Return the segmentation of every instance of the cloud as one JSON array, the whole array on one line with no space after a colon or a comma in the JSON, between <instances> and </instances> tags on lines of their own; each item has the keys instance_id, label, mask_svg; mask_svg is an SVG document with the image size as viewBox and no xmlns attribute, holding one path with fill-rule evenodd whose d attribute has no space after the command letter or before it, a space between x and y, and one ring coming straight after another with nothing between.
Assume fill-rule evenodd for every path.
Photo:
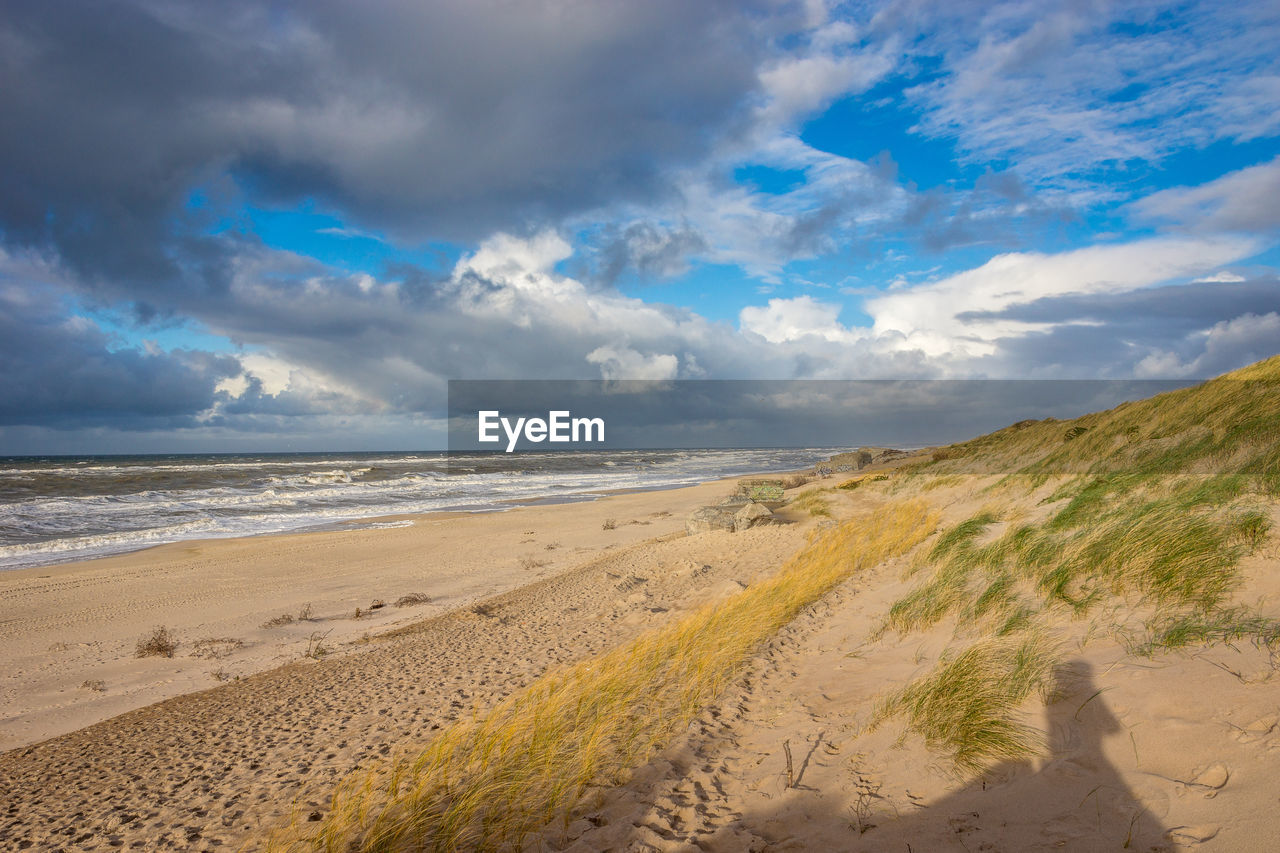
<instances>
[{"instance_id":1,"label":"cloud","mask_svg":"<svg viewBox=\"0 0 1280 853\"><path fill-rule=\"evenodd\" d=\"M1186 342L1193 355L1187 358L1172 350L1156 350L1136 364L1135 375L1143 377L1203 377L1217 375L1241 365L1257 361L1275 354L1276 341L1280 339L1280 313L1272 312L1263 315L1249 314L1216 323L1208 331L1196 333Z\"/></svg>"},{"instance_id":2,"label":"cloud","mask_svg":"<svg viewBox=\"0 0 1280 853\"><path fill-rule=\"evenodd\" d=\"M979 6L916 0L886 3L873 17L871 30L905 38L915 33L914 55L941 60L938 69L906 92L909 101L920 110L919 133L954 141L968 163L1011 162L1038 187L1090 205L1113 197L1119 191L1103 177L1126 173L1139 164L1157 164L1177 149L1199 149L1217 140L1244 141L1280 133L1280 60L1272 47L1280 33L1280 15L1266 3L1110 3L1097 0L1046 7L1041 3L1005 2Z\"/></svg>"},{"instance_id":3,"label":"cloud","mask_svg":"<svg viewBox=\"0 0 1280 853\"><path fill-rule=\"evenodd\" d=\"M1035 329L1019 336L995 339L995 353L971 363L971 369L1004 376L1017 364L1027 376L1206 378L1274 354L1276 346L1261 336L1248 340L1211 333L1212 328L1251 316L1265 316L1280 310L1280 280L1270 277L1234 282L1197 282L1144 288L1114 293L1073 294L1049 297L1006 307L997 312L969 312L958 316L965 321L1004 319L1020 321Z\"/></svg>"},{"instance_id":4,"label":"cloud","mask_svg":"<svg viewBox=\"0 0 1280 853\"><path fill-rule=\"evenodd\" d=\"M106 424L128 429L167 428L219 441L230 435L311 435L318 446L361 429L393 446L412 446L442 407L448 378L856 378L1195 375L1212 367L1231 368L1266 350L1279 287L1273 279L1155 287L1169 279L1215 269L1246 248L1238 243L1169 238L1058 255L1008 255L961 274L868 301L875 328L841 324L840 306L808 297L780 298L742 309L739 329L683 309L647 303L557 272L569 243L549 231L525 238L499 234L460 259L449 275L388 280L335 272L282 252L260 248L237 257L221 300L192 300L188 311L213 334L226 336L240 348L233 355L112 349L108 336L86 319L67 320L56 281L5 289L7 363L13 364L4 393L7 423L75 425ZM917 324L902 328L888 320L908 316ZM7 277L18 273L17 260L8 257Z\"/></svg>"},{"instance_id":5,"label":"cloud","mask_svg":"<svg viewBox=\"0 0 1280 853\"><path fill-rule=\"evenodd\" d=\"M1032 324L1059 323L1086 323L1100 327L1125 340L1144 339L1151 342L1182 335L1216 322L1252 313L1266 313L1280 309L1280 280L1273 276L1250 279L1240 277L1199 279L1190 283L1106 293L1077 293L1051 296L1013 304L996 311L967 311L956 316L965 323L1006 319Z\"/></svg>"},{"instance_id":6,"label":"cloud","mask_svg":"<svg viewBox=\"0 0 1280 853\"><path fill-rule=\"evenodd\" d=\"M876 52L839 55L824 51L815 52L808 55L781 59L761 71L760 80L767 101L761 116L767 124L782 126L798 118L825 109L836 97L864 91L891 71L896 63L890 51L883 48ZM821 40L822 35L820 31L814 38Z\"/></svg>"},{"instance_id":7,"label":"cloud","mask_svg":"<svg viewBox=\"0 0 1280 853\"><path fill-rule=\"evenodd\" d=\"M1020 336L1052 324L1052 320L1015 319L999 313L1010 306L1055 296L1122 292L1167 281L1194 276L1249 255L1257 250L1257 243L1246 238L1155 238L1126 244L1094 246L1053 255L1037 253L1000 254L979 267L927 284L867 299L864 309L873 317L876 334L898 333L902 348L919 349L931 357L991 355L997 339Z\"/></svg>"},{"instance_id":8,"label":"cloud","mask_svg":"<svg viewBox=\"0 0 1280 853\"><path fill-rule=\"evenodd\" d=\"M27 424L74 428L90 425L111 425L133 429L166 429L192 425L217 402L217 384L241 372L235 358L188 350L164 351L115 346L112 337L87 317L67 314L59 296L40 285L0 282L0 379L0 425Z\"/></svg>"},{"instance_id":9,"label":"cloud","mask_svg":"<svg viewBox=\"0 0 1280 853\"><path fill-rule=\"evenodd\" d=\"M594 251L592 278L598 282L613 284L626 275L632 275L642 282L673 277L688 271L692 258L707 251L710 247L702 234L686 223L678 226L670 226L648 221L637 221L622 227L611 225L605 228L599 239L601 246Z\"/></svg>"},{"instance_id":10,"label":"cloud","mask_svg":"<svg viewBox=\"0 0 1280 853\"><path fill-rule=\"evenodd\" d=\"M1245 277L1236 274L1229 271L1222 271L1208 276L1195 279L1193 283L1218 283L1222 282L1229 283L1246 281Z\"/></svg>"},{"instance_id":11,"label":"cloud","mask_svg":"<svg viewBox=\"0 0 1280 853\"><path fill-rule=\"evenodd\" d=\"M596 4L463 2L355 4L326 0L284 8L251 2L150 4L135 0L106 6L88 1L54 8L39 2L9 3L0 26L0 109L13 131L0 135L0 230L10 246L51 246L89 278L126 277L170 287L207 253L215 266L220 244L201 239L210 213L187 207L192 188L208 186L209 204L241 192L267 206L313 199L391 237L473 239L621 201L652 199L670 190L668 168L697 160L745 114L768 38L752 8L737 3L611 0Z\"/></svg>"},{"instance_id":12,"label":"cloud","mask_svg":"<svg viewBox=\"0 0 1280 853\"><path fill-rule=\"evenodd\" d=\"M841 325L838 320L840 305L820 302L807 295L798 297L789 299L778 298L770 299L766 307L747 306L740 311L740 325L743 330L760 336L770 343L801 341L810 336L833 342L852 341L858 337L853 331Z\"/></svg>"},{"instance_id":13,"label":"cloud","mask_svg":"<svg viewBox=\"0 0 1280 853\"><path fill-rule=\"evenodd\" d=\"M1269 162L1237 170L1205 184L1192 187L1180 187L1159 191L1136 202L1132 206L1138 216L1147 220L1165 222L1205 232L1218 232L1275 233L1280 227L1280 156Z\"/></svg>"},{"instance_id":14,"label":"cloud","mask_svg":"<svg viewBox=\"0 0 1280 853\"><path fill-rule=\"evenodd\" d=\"M602 379L666 380L675 378L678 374L679 360L674 354L654 354L646 355L625 347L600 346L585 356L587 362L599 365Z\"/></svg>"}]
</instances>

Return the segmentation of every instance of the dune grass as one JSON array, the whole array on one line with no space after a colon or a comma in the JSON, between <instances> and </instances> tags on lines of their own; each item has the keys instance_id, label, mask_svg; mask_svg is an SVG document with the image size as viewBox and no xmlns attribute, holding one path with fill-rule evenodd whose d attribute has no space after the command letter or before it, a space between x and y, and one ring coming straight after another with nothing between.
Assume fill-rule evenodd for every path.
<instances>
[{"instance_id":1,"label":"dune grass","mask_svg":"<svg viewBox=\"0 0 1280 853\"><path fill-rule=\"evenodd\" d=\"M1196 386L1159 395L1067 421L1052 420L1022 422L978 438L939 450L932 460L916 465L912 470L938 476L957 474L1000 474L1042 483L1053 477L1089 476L1085 483L1101 481L1093 494L1098 498L1144 484L1158 484L1170 478L1190 475L1209 476L1230 473L1238 475L1246 491L1280 497L1280 359L1279 355Z\"/></svg>"},{"instance_id":2,"label":"dune grass","mask_svg":"<svg viewBox=\"0 0 1280 853\"><path fill-rule=\"evenodd\" d=\"M828 518L832 516L830 499L824 493L826 489L811 489L791 500L787 505L789 509L807 512L811 516Z\"/></svg>"},{"instance_id":3,"label":"dune grass","mask_svg":"<svg viewBox=\"0 0 1280 853\"><path fill-rule=\"evenodd\" d=\"M945 656L932 671L880 699L869 727L875 728L893 716L905 716L908 728L921 734L929 748L947 753L960 772L979 772L994 759L1022 759L1038 752L1043 745L1039 731L1022 721L1016 711L1024 700L1037 690L1047 700L1058 656L1053 646L1041 632L1029 629L1016 636L982 639L959 652Z\"/></svg>"},{"instance_id":4,"label":"dune grass","mask_svg":"<svg viewBox=\"0 0 1280 853\"><path fill-rule=\"evenodd\" d=\"M1135 654L1245 640L1273 649L1280 645L1280 622L1231 604L1230 595L1240 582L1239 560L1262 545L1271 530L1267 509L1280 493L1280 363L1280 356L1204 384L1067 421L1028 421L940 451L905 474L919 495L936 483L955 485L957 477L1000 478L987 491L994 499L983 511L945 530L916 564L924 579L890 607L880 628L906 633L952 619L964 650L945 653L936 669L884 696L876 708L874 726L898 715L933 748L949 753L959 770L975 771L995 759L1025 756L1036 748L1035 733L1016 718L1016 708L1036 688L1044 689L1053 668L1053 649L1034 627L1055 609L1077 618L1119 597L1144 606L1146 624L1113 626L1118 638L1145 633L1145 642L1127 645ZM1047 485L1054 490L1043 502L1055 510L1040 523L1015 523L1014 507L1025 507L1033 491ZM998 538L986 537L992 525L1006 522Z\"/></svg>"},{"instance_id":5,"label":"dune grass","mask_svg":"<svg viewBox=\"0 0 1280 853\"><path fill-rule=\"evenodd\" d=\"M1128 595L1152 601L1162 612L1183 611L1210 612L1221 605L1238 582L1238 561L1261 544L1270 526L1265 514L1246 497L1218 504L1202 500L1204 491L1214 489L1214 483L1194 480L1129 496L1083 510L1077 498L1043 524L1012 526L994 542L976 546L973 539L997 518L986 512L952 527L942 535L928 557L932 575L889 609L886 625L902 632L929 626L952 614L963 624L995 624L995 633L1007 633L1010 619L1031 610L1065 606L1078 616L1115 595Z\"/></svg>"},{"instance_id":6,"label":"dune grass","mask_svg":"<svg viewBox=\"0 0 1280 853\"><path fill-rule=\"evenodd\" d=\"M738 675L760 645L804 608L854 573L906 552L932 533L938 518L920 501L893 503L819 534L774 576L716 605L709 606L604 655L544 677L483 715L451 726L421 748L345 780L335 792L328 816L318 823L296 821L267 840L266 850L381 851L518 848L526 835L568 815L590 786L617 783L681 730Z\"/></svg>"},{"instance_id":7,"label":"dune grass","mask_svg":"<svg viewBox=\"0 0 1280 853\"><path fill-rule=\"evenodd\" d=\"M926 627L948 615L999 629L1026 611L1064 605L1079 615L1116 594L1151 601L1163 618L1172 613L1197 613L1204 617L1221 609L1238 581L1238 562L1265 541L1270 525L1265 509L1280 493L1280 363L1280 356L1206 383L1071 420L1025 422L950 448L913 472L951 480L957 471L1004 476L999 484L1010 505L1044 483L1058 483L1046 502L1061 505L1045 523L1012 526L997 540L978 547L974 538L999 518L989 510L946 531L928 557L933 574L891 609L885 625L903 631Z\"/></svg>"},{"instance_id":8,"label":"dune grass","mask_svg":"<svg viewBox=\"0 0 1280 853\"><path fill-rule=\"evenodd\" d=\"M1149 636L1144 642L1130 646L1134 654L1150 655L1162 650L1173 650L1196 646L1207 646L1219 643L1234 643L1247 640L1257 646L1272 649L1280 648L1280 620L1259 615L1243 607L1230 607L1207 613L1181 613L1168 616L1149 626Z\"/></svg>"}]
</instances>

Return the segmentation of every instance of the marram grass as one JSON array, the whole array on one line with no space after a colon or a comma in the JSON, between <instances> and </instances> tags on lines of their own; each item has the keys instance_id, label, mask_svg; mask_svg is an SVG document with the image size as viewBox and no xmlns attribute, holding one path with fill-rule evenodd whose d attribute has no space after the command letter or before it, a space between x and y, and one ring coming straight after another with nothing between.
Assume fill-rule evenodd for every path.
<instances>
[{"instance_id":1,"label":"marram grass","mask_svg":"<svg viewBox=\"0 0 1280 853\"><path fill-rule=\"evenodd\" d=\"M827 489L810 489L788 503L788 508L795 510L804 511L815 517L831 517L830 499L823 494Z\"/></svg>"},{"instance_id":2,"label":"marram grass","mask_svg":"<svg viewBox=\"0 0 1280 853\"><path fill-rule=\"evenodd\" d=\"M1239 582L1238 561L1265 541L1270 525L1265 508L1280 496L1280 356L1202 384L1068 421L1025 422L950 448L913 473L953 479L955 471L1005 476L1001 487L1016 500L1019 485L1029 490L1054 480L1058 487L1045 501L1060 505L1044 523L1011 525L1000 538L981 546L974 541L998 517L988 510L945 531L925 561L932 575L891 609L885 625L903 631L926 627L949 615L976 628L1006 625L1022 611L1065 606L1079 616L1115 595L1150 601L1162 612L1211 613L1223 607Z\"/></svg>"},{"instance_id":3,"label":"marram grass","mask_svg":"<svg viewBox=\"0 0 1280 853\"><path fill-rule=\"evenodd\" d=\"M720 694L767 638L844 579L911 549L933 532L938 518L920 501L893 504L820 533L774 576L726 600L565 671L547 675L479 717L449 727L417 751L349 777L335 791L327 818L314 824L296 820L268 838L263 848L270 851L372 851L518 849L530 833L566 817L591 786L615 784L654 754Z\"/></svg>"},{"instance_id":4,"label":"marram grass","mask_svg":"<svg viewBox=\"0 0 1280 853\"><path fill-rule=\"evenodd\" d=\"M929 574L887 612L882 628L906 632L929 627L949 616L971 644L944 657L935 669L887 695L877 706L873 726L898 716L932 748L949 754L960 771L976 771L993 759L1026 757L1037 749L1037 732L1018 719L1017 708L1033 690L1046 691L1053 670L1054 650L1033 627L1043 611L1057 609L1079 616L1118 597L1149 604L1154 611L1138 653L1247 639L1268 648L1280 647L1280 621L1230 605L1230 595L1241 582L1239 561L1266 541L1270 528L1267 509L1280 495L1280 361L1277 357L1198 386L1067 421L1024 422L937 453L904 476L950 483L959 475L1004 475L996 488L1011 500L1005 507L993 506L943 532L916 564ZM1009 523L998 538L982 541L988 528L1046 482L1057 488L1043 503L1059 504L1043 523Z\"/></svg>"},{"instance_id":5,"label":"marram grass","mask_svg":"<svg viewBox=\"0 0 1280 853\"><path fill-rule=\"evenodd\" d=\"M1057 652L1043 634L1032 629L1012 636L987 638L944 658L932 671L884 697L878 704L870 727L875 728L891 717L904 716L908 728L923 736L928 747L948 754L960 772L979 772L995 759L1020 760L1035 754L1043 747L1041 733L1021 720L1017 709L1033 691L1047 698L1052 685Z\"/></svg>"}]
</instances>

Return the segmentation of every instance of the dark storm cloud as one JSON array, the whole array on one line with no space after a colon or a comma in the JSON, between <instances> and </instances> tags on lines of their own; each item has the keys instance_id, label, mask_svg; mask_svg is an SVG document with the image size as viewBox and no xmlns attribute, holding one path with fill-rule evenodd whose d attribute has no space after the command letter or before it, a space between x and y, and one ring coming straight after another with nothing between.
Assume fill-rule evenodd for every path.
<instances>
[{"instance_id":1,"label":"dark storm cloud","mask_svg":"<svg viewBox=\"0 0 1280 853\"><path fill-rule=\"evenodd\" d=\"M957 318L965 321L1012 320L1035 323L1061 323L1084 322L1104 324L1109 336L1156 341L1162 341L1247 314L1262 315L1280 310L1280 278L1261 278L1242 282L1202 282L1108 294L1077 294L1049 297L1010 306L999 311L977 311L958 314Z\"/></svg>"},{"instance_id":2,"label":"dark storm cloud","mask_svg":"<svg viewBox=\"0 0 1280 853\"><path fill-rule=\"evenodd\" d=\"M60 305L39 290L10 287L0 291L0 423L78 427L90 424L106 424L135 429L151 429L193 425L194 417L209 408L216 399L215 385L222 379L240 374L241 368L236 359L189 351L147 353L134 349L110 349L111 340L94 325L80 318L62 316Z\"/></svg>"},{"instance_id":3,"label":"dark storm cloud","mask_svg":"<svg viewBox=\"0 0 1280 853\"><path fill-rule=\"evenodd\" d=\"M594 263L587 273L591 280L605 284L614 284L622 277L629 274L639 276L641 280L666 278L684 273L688 268L690 257L705 251L710 247L702 235L687 225L672 228L648 222L636 222L622 228L610 225L596 241L602 246L595 253Z\"/></svg>"},{"instance_id":4,"label":"dark storm cloud","mask_svg":"<svg viewBox=\"0 0 1280 853\"><path fill-rule=\"evenodd\" d=\"M738 3L616 0L596 4L457 2L315 2L271 5L249 2L85 2L9 2L0 23L0 229L8 246L52 246L88 280L218 289L227 265L223 243L201 239L220 194L246 192L252 202L288 204L309 196L361 222L405 234L466 239L611 202L650 198L664 192L663 169L704 152L717 129L729 126L756 84L755 65L764 41ZM192 187L210 188L206 209L186 204Z\"/></svg>"},{"instance_id":5,"label":"dark storm cloud","mask_svg":"<svg viewBox=\"0 0 1280 853\"><path fill-rule=\"evenodd\" d=\"M1077 376L1118 376L1131 375L1211 377L1274 354L1274 335L1280 327L1280 278L1262 278L1243 282L1204 282L1111 294L1071 295L1045 298L993 312L968 312L957 316L968 321L1007 320L1054 324L1049 329L996 340L998 352L974 365L975 369L997 373L1008 372L1010 365L1035 365L1042 374Z\"/></svg>"}]
</instances>

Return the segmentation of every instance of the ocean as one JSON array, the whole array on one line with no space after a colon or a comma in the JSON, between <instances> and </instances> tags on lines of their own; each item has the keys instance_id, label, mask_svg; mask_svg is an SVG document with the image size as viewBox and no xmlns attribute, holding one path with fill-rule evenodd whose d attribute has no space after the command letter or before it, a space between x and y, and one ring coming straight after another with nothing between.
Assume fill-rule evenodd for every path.
<instances>
[{"instance_id":1,"label":"ocean","mask_svg":"<svg viewBox=\"0 0 1280 853\"><path fill-rule=\"evenodd\" d=\"M409 524L405 521L375 521L382 516L450 510L498 511L527 501L589 501L613 490L671 488L717 478L808 467L838 451L832 448L673 450L452 455L441 453L334 453L20 457L0 458L0 569L30 567L115 554L165 543L201 538L222 538L313 529L359 520L368 528Z\"/></svg>"}]
</instances>

